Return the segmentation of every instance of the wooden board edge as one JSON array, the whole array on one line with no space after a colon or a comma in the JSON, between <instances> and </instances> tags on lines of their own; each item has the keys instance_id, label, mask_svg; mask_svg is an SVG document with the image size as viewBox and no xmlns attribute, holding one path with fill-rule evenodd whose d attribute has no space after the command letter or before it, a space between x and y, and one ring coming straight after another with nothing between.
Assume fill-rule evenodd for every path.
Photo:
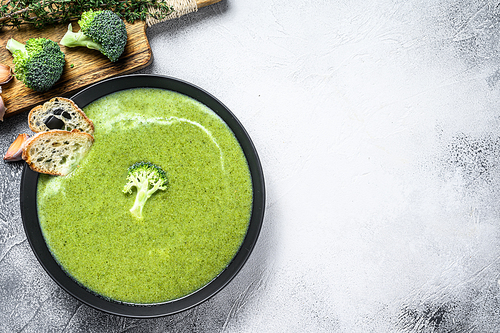
<instances>
[{"instance_id":1,"label":"wooden board edge","mask_svg":"<svg viewBox=\"0 0 500 333\"><path fill-rule=\"evenodd\" d=\"M201 8L217 3L221 1L222 0L197 0L197 7L198 9Z\"/></svg>"}]
</instances>

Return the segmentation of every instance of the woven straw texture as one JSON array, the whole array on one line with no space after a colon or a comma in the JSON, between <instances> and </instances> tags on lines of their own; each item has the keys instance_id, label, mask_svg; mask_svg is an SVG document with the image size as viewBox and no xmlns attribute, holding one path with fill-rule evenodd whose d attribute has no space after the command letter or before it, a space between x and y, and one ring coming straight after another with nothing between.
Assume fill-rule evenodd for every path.
<instances>
[{"instance_id":1,"label":"woven straw texture","mask_svg":"<svg viewBox=\"0 0 500 333\"><path fill-rule=\"evenodd\" d=\"M146 22L149 27L160 22L176 18L189 13L197 11L197 4L196 0L164 0L168 5L174 7L174 12L166 18L162 20L157 20L151 17L151 16L146 19ZM148 12L152 13L159 12L151 7Z\"/></svg>"}]
</instances>

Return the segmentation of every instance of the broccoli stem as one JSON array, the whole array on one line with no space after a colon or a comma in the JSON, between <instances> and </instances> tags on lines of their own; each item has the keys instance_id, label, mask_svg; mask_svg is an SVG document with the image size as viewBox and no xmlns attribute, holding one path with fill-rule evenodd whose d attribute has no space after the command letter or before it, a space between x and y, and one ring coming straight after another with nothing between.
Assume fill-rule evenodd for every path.
<instances>
[{"instance_id":1,"label":"broccoli stem","mask_svg":"<svg viewBox=\"0 0 500 333\"><path fill-rule=\"evenodd\" d=\"M68 27L68 30L63 37L60 42L60 44L69 47L76 47L81 46L100 51L102 50L102 46L94 41L83 33L81 30L76 33L72 31L72 24L70 23Z\"/></svg>"},{"instance_id":2,"label":"broccoli stem","mask_svg":"<svg viewBox=\"0 0 500 333\"><path fill-rule=\"evenodd\" d=\"M7 43L6 46L6 47L12 54L16 51L20 51L25 54L27 54L25 44L19 42L12 38L10 38Z\"/></svg>"},{"instance_id":3,"label":"broccoli stem","mask_svg":"<svg viewBox=\"0 0 500 333\"><path fill-rule=\"evenodd\" d=\"M142 211L144 206L146 202L149 197L147 191L142 189L140 190L138 189L135 201L133 206L130 210L130 211L134 216L138 218L142 218Z\"/></svg>"},{"instance_id":4,"label":"broccoli stem","mask_svg":"<svg viewBox=\"0 0 500 333\"><path fill-rule=\"evenodd\" d=\"M130 211L134 216L138 218L142 218L142 211L145 204L150 197L157 191L161 184L161 182L156 182L152 188L148 190L148 183L145 184L146 186L137 187L137 193L135 201L133 206L130 210Z\"/></svg>"}]
</instances>

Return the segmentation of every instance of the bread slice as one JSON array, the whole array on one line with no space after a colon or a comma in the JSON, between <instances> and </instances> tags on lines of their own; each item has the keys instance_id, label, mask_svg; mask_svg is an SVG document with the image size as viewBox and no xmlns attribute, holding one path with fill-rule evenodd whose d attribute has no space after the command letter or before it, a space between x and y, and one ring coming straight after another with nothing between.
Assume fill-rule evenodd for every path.
<instances>
[{"instance_id":1,"label":"bread slice","mask_svg":"<svg viewBox=\"0 0 500 333\"><path fill-rule=\"evenodd\" d=\"M92 145L94 140L93 136L87 133L76 130L71 131L57 130L52 130L38 133L27 141L24 148L22 157L33 171L46 174L64 176L70 173L74 169L87 153Z\"/></svg>"},{"instance_id":2,"label":"bread slice","mask_svg":"<svg viewBox=\"0 0 500 333\"><path fill-rule=\"evenodd\" d=\"M31 130L36 133L57 129L71 131L74 129L91 134L92 135L94 131L94 127L92 122L85 114L72 100L61 97L55 97L41 105L37 106L31 110L28 116L28 123Z\"/></svg>"}]
</instances>

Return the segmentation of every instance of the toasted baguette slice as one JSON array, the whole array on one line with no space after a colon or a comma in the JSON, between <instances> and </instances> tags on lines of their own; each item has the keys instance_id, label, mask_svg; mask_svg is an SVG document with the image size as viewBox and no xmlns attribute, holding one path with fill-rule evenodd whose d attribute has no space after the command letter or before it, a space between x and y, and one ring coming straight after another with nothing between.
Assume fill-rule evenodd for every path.
<instances>
[{"instance_id":1,"label":"toasted baguette slice","mask_svg":"<svg viewBox=\"0 0 500 333\"><path fill-rule=\"evenodd\" d=\"M46 174L64 176L70 173L74 169L87 153L92 145L94 140L93 136L87 133L74 130L70 132L61 130L52 130L45 132L41 132L32 137L26 142L22 157L33 171Z\"/></svg>"},{"instance_id":2,"label":"toasted baguette slice","mask_svg":"<svg viewBox=\"0 0 500 333\"><path fill-rule=\"evenodd\" d=\"M82 132L88 133L92 135L94 131L94 127L92 122L85 114L72 100L61 97L55 97L41 105L37 106L31 110L28 116L28 123L31 130L36 133L48 131L54 129L59 129L69 131L76 129Z\"/></svg>"}]
</instances>

